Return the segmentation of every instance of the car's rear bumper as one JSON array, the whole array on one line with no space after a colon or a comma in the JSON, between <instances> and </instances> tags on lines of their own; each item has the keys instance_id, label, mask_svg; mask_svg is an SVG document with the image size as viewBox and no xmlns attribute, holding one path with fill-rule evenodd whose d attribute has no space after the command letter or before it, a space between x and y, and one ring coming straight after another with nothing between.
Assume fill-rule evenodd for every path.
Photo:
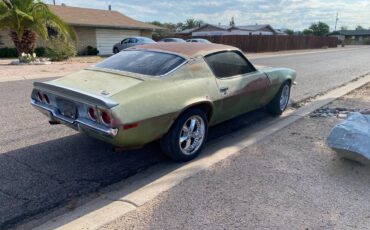
<instances>
[{"instance_id":1,"label":"car's rear bumper","mask_svg":"<svg viewBox=\"0 0 370 230\"><path fill-rule=\"evenodd\" d=\"M54 123L59 122L64 124L78 131L88 131L86 132L92 131L95 133L103 135L106 137L115 137L118 133L118 129L104 126L84 118L80 118L74 119L61 115L57 109L47 105L43 103L41 103L33 99L31 99L31 105L38 109L40 111L44 114L50 117L50 121Z\"/></svg>"}]
</instances>

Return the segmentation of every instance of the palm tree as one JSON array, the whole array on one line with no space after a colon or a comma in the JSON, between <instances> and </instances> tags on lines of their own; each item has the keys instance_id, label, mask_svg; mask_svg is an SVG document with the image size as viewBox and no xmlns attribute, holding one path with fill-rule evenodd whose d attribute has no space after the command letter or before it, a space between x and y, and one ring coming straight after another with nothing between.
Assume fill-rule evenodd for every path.
<instances>
[{"instance_id":1,"label":"palm tree","mask_svg":"<svg viewBox=\"0 0 370 230\"><path fill-rule=\"evenodd\" d=\"M183 24L183 29L189 29L197 27L201 25L202 23L202 21L201 20L197 20L193 18L190 18L186 20L184 26Z\"/></svg>"},{"instance_id":2,"label":"palm tree","mask_svg":"<svg viewBox=\"0 0 370 230\"><path fill-rule=\"evenodd\" d=\"M23 53L33 53L36 43L36 35L44 41L49 39L48 28L54 30L65 38L75 42L77 38L75 31L69 26L64 23L60 18L50 11L46 4L38 0L0 0L0 29L9 29L10 33L9 34L20 56Z\"/></svg>"}]
</instances>

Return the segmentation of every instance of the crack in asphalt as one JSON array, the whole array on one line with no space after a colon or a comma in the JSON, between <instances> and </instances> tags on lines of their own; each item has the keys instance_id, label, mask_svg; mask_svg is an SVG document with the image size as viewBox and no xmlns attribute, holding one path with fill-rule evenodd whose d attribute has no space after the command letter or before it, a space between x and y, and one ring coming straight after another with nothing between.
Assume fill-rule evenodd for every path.
<instances>
[{"instance_id":1,"label":"crack in asphalt","mask_svg":"<svg viewBox=\"0 0 370 230\"><path fill-rule=\"evenodd\" d=\"M325 91L314 95L298 101L292 101L292 104L291 102L290 107L296 109L300 108L313 101L319 97L324 95L331 91L332 91L341 87L343 87L349 84L359 80L369 75L370 75L370 72L366 72L368 73L363 74L356 78L352 79L352 80L345 83L331 88Z\"/></svg>"}]
</instances>

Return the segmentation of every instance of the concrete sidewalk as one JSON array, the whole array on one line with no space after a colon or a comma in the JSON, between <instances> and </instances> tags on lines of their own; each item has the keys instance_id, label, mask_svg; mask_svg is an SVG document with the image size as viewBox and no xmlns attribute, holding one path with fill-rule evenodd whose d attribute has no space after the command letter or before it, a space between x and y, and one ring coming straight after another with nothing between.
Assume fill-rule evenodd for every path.
<instances>
[{"instance_id":1,"label":"concrete sidewalk","mask_svg":"<svg viewBox=\"0 0 370 230\"><path fill-rule=\"evenodd\" d=\"M370 210L367 206L370 202L370 168L340 158L325 145L325 140L333 126L342 120L335 117L319 118L306 117L258 143L252 146L185 181L142 206L111 223L103 227L103 229L367 229L370 225ZM370 84L352 93L337 100L328 106L331 108L365 109L370 107Z\"/></svg>"}]
</instances>

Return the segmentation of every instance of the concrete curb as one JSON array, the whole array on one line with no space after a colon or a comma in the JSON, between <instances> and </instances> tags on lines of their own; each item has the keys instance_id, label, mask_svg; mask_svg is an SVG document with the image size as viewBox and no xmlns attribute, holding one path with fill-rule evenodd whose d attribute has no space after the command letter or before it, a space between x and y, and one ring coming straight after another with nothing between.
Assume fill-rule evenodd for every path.
<instances>
[{"instance_id":1,"label":"concrete curb","mask_svg":"<svg viewBox=\"0 0 370 230\"><path fill-rule=\"evenodd\" d=\"M124 182L111 186L117 188L117 190L104 193L99 197L84 205L74 210L47 222L34 229L96 229L120 217L153 199L161 193L166 191L203 170L229 157L238 153L245 148L258 142L298 120L319 108L352 91L370 82L370 75L368 75L316 98L315 100L296 110L288 110L282 117L276 118L269 118L262 124L260 123L253 127L240 130L232 135L222 137L222 140L216 140L209 143L204 150L201 157L187 164L181 164L165 163L155 166L143 173L135 176Z\"/></svg>"}]
</instances>

